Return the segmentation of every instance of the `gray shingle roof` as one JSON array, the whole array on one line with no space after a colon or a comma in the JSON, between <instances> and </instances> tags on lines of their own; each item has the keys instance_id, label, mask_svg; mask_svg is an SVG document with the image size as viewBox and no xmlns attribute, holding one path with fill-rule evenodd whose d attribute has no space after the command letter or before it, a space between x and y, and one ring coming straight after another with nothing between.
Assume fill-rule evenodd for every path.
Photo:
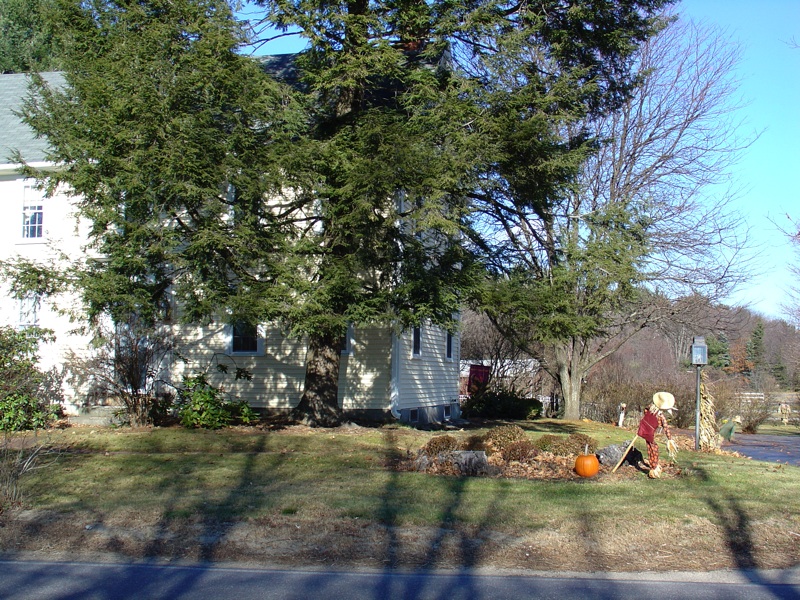
<instances>
[{"instance_id":1,"label":"gray shingle roof","mask_svg":"<svg viewBox=\"0 0 800 600\"><path fill-rule=\"evenodd\" d=\"M21 108L23 99L28 93L29 76L25 74L1 74L0 79L0 164L11 162L10 155L14 149L19 150L27 162L45 161L45 152L47 148L47 143L45 139L37 139L32 130L14 113ZM43 78L51 85L60 86L65 82L61 73L42 73Z\"/></svg>"}]
</instances>

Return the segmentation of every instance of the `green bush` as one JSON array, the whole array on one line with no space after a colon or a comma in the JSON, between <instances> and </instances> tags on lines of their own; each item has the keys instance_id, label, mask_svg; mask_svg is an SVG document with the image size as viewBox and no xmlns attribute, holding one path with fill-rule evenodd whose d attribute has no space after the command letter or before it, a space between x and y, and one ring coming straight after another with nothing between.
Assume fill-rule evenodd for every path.
<instances>
[{"instance_id":1,"label":"green bush","mask_svg":"<svg viewBox=\"0 0 800 600\"><path fill-rule=\"evenodd\" d=\"M8 327L0 327L0 430L7 431L33 430L49 426L58 416L61 407L47 399L54 397L53 391L57 386L51 376L38 369L38 351L40 343L53 340L52 333L46 330L35 328L29 328L18 330Z\"/></svg>"},{"instance_id":2,"label":"green bush","mask_svg":"<svg viewBox=\"0 0 800 600\"><path fill-rule=\"evenodd\" d=\"M259 420L259 416L246 401L242 400L230 404L232 418L234 422L246 425L256 424Z\"/></svg>"},{"instance_id":3,"label":"green bush","mask_svg":"<svg viewBox=\"0 0 800 600\"><path fill-rule=\"evenodd\" d=\"M46 428L58 417L58 408L26 394L12 394L0 399L0 431L19 431Z\"/></svg>"},{"instance_id":4,"label":"green bush","mask_svg":"<svg viewBox=\"0 0 800 600\"><path fill-rule=\"evenodd\" d=\"M231 402L227 401L223 392L209 383L204 374L184 377L183 386L178 393L178 414L182 426L188 428L218 429L227 426L233 422L239 422L245 424L250 424L258 421L258 416L245 401Z\"/></svg>"},{"instance_id":5,"label":"green bush","mask_svg":"<svg viewBox=\"0 0 800 600\"><path fill-rule=\"evenodd\" d=\"M487 452L491 454L494 453L502 453L504 449L511 444L523 440L527 440L527 437L523 429L516 425L503 425L505 426L496 427L490 430L484 437L484 444Z\"/></svg>"},{"instance_id":6,"label":"green bush","mask_svg":"<svg viewBox=\"0 0 800 600\"><path fill-rule=\"evenodd\" d=\"M542 403L534 398L528 398L510 390L484 390L469 397L462 406L462 413L466 416L493 419L513 419L517 420L538 418L541 414L542 408Z\"/></svg>"}]
</instances>

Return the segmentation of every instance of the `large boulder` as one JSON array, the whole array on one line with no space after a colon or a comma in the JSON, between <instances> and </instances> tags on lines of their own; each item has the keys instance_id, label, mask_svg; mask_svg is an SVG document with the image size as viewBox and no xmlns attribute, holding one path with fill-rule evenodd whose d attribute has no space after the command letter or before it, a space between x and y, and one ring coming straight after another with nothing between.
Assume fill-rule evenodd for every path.
<instances>
[{"instance_id":1,"label":"large boulder","mask_svg":"<svg viewBox=\"0 0 800 600\"><path fill-rule=\"evenodd\" d=\"M619 462L625 451L629 445L629 443L611 445L598 450L596 454L601 465L614 467ZM635 467L643 461L643 455L637 448L632 447L628 453L624 462Z\"/></svg>"}]
</instances>

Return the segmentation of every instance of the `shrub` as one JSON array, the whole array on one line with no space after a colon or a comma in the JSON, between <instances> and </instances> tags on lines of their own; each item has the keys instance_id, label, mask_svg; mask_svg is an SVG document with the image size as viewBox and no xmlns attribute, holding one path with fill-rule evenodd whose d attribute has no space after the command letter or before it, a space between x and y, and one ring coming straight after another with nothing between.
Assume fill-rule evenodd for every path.
<instances>
[{"instance_id":1,"label":"shrub","mask_svg":"<svg viewBox=\"0 0 800 600\"><path fill-rule=\"evenodd\" d=\"M512 442L505 446L501 452L502 457L506 462L517 461L522 462L537 455L537 451L533 444L530 440L526 439Z\"/></svg>"},{"instance_id":2,"label":"shrub","mask_svg":"<svg viewBox=\"0 0 800 600\"><path fill-rule=\"evenodd\" d=\"M54 374L42 372L38 367L38 352L40 343L53 340L52 333L46 330L35 328L29 328L19 331L9 327L0 327L0 430L7 431L33 430L49 426L57 417L60 410L57 400L60 392L60 383Z\"/></svg>"},{"instance_id":3,"label":"shrub","mask_svg":"<svg viewBox=\"0 0 800 600\"><path fill-rule=\"evenodd\" d=\"M522 428L516 425L505 425L491 429L484 437L484 443L487 453L502 453L503 449L510 445L511 443L523 440L527 440L527 436Z\"/></svg>"},{"instance_id":4,"label":"shrub","mask_svg":"<svg viewBox=\"0 0 800 600\"><path fill-rule=\"evenodd\" d=\"M227 426L231 420L231 413L225 406L224 400L217 389L207 384L200 385L184 380L187 389L179 391L179 417L182 426L188 428L218 429Z\"/></svg>"},{"instance_id":5,"label":"shrub","mask_svg":"<svg viewBox=\"0 0 800 600\"><path fill-rule=\"evenodd\" d=\"M0 399L15 394L22 396L36 396L46 376L37 366L39 346L41 342L47 342L53 339L51 332L34 327L20 330L5 326L0 328Z\"/></svg>"},{"instance_id":6,"label":"shrub","mask_svg":"<svg viewBox=\"0 0 800 600\"><path fill-rule=\"evenodd\" d=\"M259 420L259 416L246 401L242 400L241 401L230 403L231 412L234 422L246 425L256 424Z\"/></svg>"},{"instance_id":7,"label":"shrub","mask_svg":"<svg viewBox=\"0 0 800 600\"><path fill-rule=\"evenodd\" d=\"M189 428L219 429L235 422L250 424L258 421L258 416L252 408L244 401L231 402L226 399L225 395L221 390L209 383L204 374L185 376L183 380L183 386L178 392L178 414L182 426Z\"/></svg>"},{"instance_id":8,"label":"shrub","mask_svg":"<svg viewBox=\"0 0 800 600\"><path fill-rule=\"evenodd\" d=\"M580 433L572 433L565 438L562 442L563 455L582 455L588 446L588 453L594 453L598 447L598 441L587 435Z\"/></svg>"},{"instance_id":9,"label":"shrub","mask_svg":"<svg viewBox=\"0 0 800 600\"><path fill-rule=\"evenodd\" d=\"M66 364L73 386L87 389L89 396L98 400L111 400L125 409L120 415L122 421L136 427L151 425L164 416L169 407L162 407L164 399L162 391L166 382L161 379L170 353L174 350L172 338L168 326L152 326L136 317L132 317L124 322L119 322L112 326L101 325L95 331L94 350L88 355L72 353Z\"/></svg>"},{"instance_id":10,"label":"shrub","mask_svg":"<svg viewBox=\"0 0 800 600\"><path fill-rule=\"evenodd\" d=\"M537 449L561 456L578 455L583 453L588 445L588 453L592 453L597 449L598 445L597 441L589 436L579 433L574 433L565 437L548 434L542 436L533 443Z\"/></svg>"},{"instance_id":11,"label":"shrub","mask_svg":"<svg viewBox=\"0 0 800 600\"><path fill-rule=\"evenodd\" d=\"M485 451L486 449L484 436L478 435L470 435L462 444L464 450L473 451Z\"/></svg>"},{"instance_id":12,"label":"shrub","mask_svg":"<svg viewBox=\"0 0 800 600\"><path fill-rule=\"evenodd\" d=\"M431 457L436 457L441 453L456 450L460 447L458 441L454 436L448 435L440 435L432 438L424 445L421 452Z\"/></svg>"},{"instance_id":13,"label":"shrub","mask_svg":"<svg viewBox=\"0 0 800 600\"><path fill-rule=\"evenodd\" d=\"M18 505L22 499L22 490L20 483L22 477L34 470L45 467L52 463L58 455L57 451L40 439L36 430L32 433L26 432L12 437L5 431L0 439L0 514L6 505Z\"/></svg>"},{"instance_id":14,"label":"shrub","mask_svg":"<svg viewBox=\"0 0 800 600\"><path fill-rule=\"evenodd\" d=\"M501 390L484 390L469 397L462 405L462 412L465 416L492 419L528 419L537 418L541 415L542 403L534 398L527 398L513 391L499 389Z\"/></svg>"},{"instance_id":15,"label":"shrub","mask_svg":"<svg viewBox=\"0 0 800 600\"><path fill-rule=\"evenodd\" d=\"M552 452L552 448L560 443L561 437L551 434L544 434L533 442L535 448L541 451L546 452Z\"/></svg>"},{"instance_id":16,"label":"shrub","mask_svg":"<svg viewBox=\"0 0 800 600\"><path fill-rule=\"evenodd\" d=\"M58 416L58 408L46 402L41 401L29 395L23 394L12 394L0 399L0 431L12 431L33 430L48 427Z\"/></svg>"}]
</instances>

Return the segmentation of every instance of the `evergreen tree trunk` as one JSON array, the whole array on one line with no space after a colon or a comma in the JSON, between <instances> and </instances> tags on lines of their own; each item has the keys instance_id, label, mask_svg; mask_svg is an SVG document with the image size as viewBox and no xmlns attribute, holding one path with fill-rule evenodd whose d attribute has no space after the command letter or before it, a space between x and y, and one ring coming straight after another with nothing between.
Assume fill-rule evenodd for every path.
<instances>
[{"instance_id":1,"label":"evergreen tree trunk","mask_svg":"<svg viewBox=\"0 0 800 600\"><path fill-rule=\"evenodd\" d=\"M562 398L564 409L564 419L569 420L580 420L580 406L583 376L584 371L580 367L580 353L574 349L572 343L565 343L555 346L555 356L557 377L562 393Z\"/></svg>"},{"instance_id":2,"label":"evergreen tree trunk","mask_svg":"<svg viewBox=\"0 0 800 600\"><path fill-rule=\"evenodd\" d=\"M341 423L342 415L338 400L338 385L341 356L340 347L340 335L327 333L309 333L304 390L302 398L292 414L293 418L313 427L335 427Z\"/></svg>"},{"instance_id":3,"label":"evergreen tree trunk","mask_svg":"<svg viewBox=\"0 0 800 600\"><path fill-rule=\"evenodd\" d=\"M562 368L559 378L560 386L562 391L564 406L564 419L569 420L580 420L580 414L581 391L582 385L581 377L567 368Z\"/></svg>"}]
</instances>

